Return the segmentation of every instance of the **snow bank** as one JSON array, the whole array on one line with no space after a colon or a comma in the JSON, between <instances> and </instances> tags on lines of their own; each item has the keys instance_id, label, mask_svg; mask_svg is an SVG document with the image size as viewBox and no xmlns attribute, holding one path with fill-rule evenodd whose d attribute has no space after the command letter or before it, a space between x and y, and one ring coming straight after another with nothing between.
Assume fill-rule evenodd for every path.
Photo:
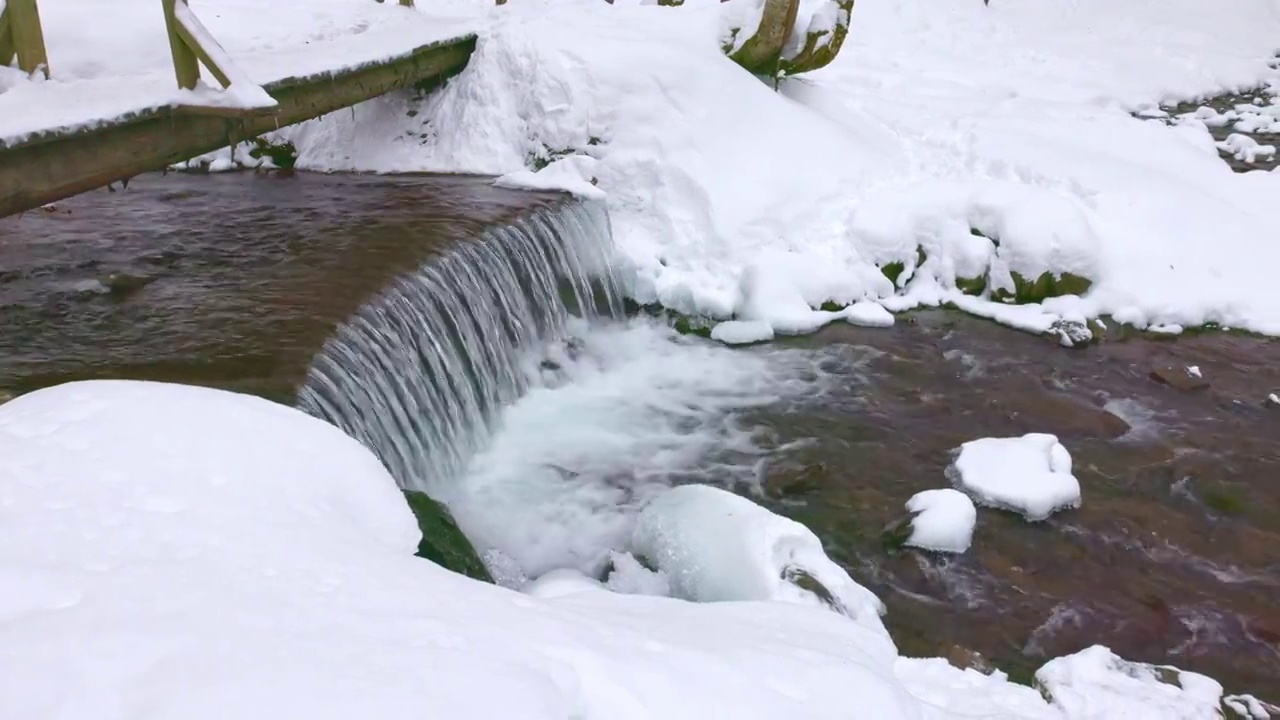
<instances>
[{"instance_id":1,"label":"snow bank","mask_svg":"<svg viewBox=\"0 0 1280 720\"><path fill-rule=\"evenodd\" d=\"M1057 510L1079 507L1081 499L1080 484L1073 475L1070 455L1054 435L1034 433L1015 438L986 438L964 443L946 474L953 483L980 503L1018 512L1031 521L1043 520Z\"/></svg>"},{"instance_id":2,"label":"snow bank","mask_svg":"<svg viewBox=\"0 0 1280 720\"><path fill-rule=\"evenodd\" d=\"M533 186L591 187L606 194L631 296L688 314L768 323L776 333L808 332L839 317L821 310L824 303L881 302L892 311L947 302L1016 327L1043 333L1063 318L1114 315L1139 326L1195 326L1208 322L1280 334L1280 297L1265 291L1280 248L1258 241L1270 233L1269 203L1280 190L1280 173L1232 174L1203 130L1132 118L1129 111L1280 77L1267 63L1280 32L1280 15L1269 0L1243 0L1232 7L1234 33L1217 32L1220 10L1197 0L1134 0L1119 13L1108 0L926 5L907 0L859 4L843 51L833 65L772 90L723 57L719 44L726 12L752 15L760 3L692 0L680 8L529 1L491 8L479 48L465 72L425 102L394 95L289 131L307 168L391 171L427 170L508 173ZM1085 296L1053 297L1028 309L994 301L1013 284L1015 273L1028 281L1065 272L1093 281ZM545 159L579 156L593 160L532 171Z\"/></svg>"},{"instance_id":3,"label":"snow bank","mask_svg":"<svg viewBox=\"0 0 1280 720\"><path fill-rule=\"evenodd\" d=\"M977 516L975 506L968 496L954 489L925 490L911 497L906 504L906 509L915 515L911 520L911 534L904 544L928 550L943 552L964 553L970 546Z\"/></svg>"},{"instance_id":4,"label":"snow bank","mask_svg":"<svg viewBox=\"0 0 1280 720\"><path fill-rule=\"evenodd\" d=\"M700 602L763 600L830 606L889 639L878 616L885 610L877 597L854 581L824 553L819 539L805 526L775 514L738 495L706 485L684 485L658 496L639 514L632 540L633 551L668 576L672 593L679 597Z\"/></svg>"},{"instance_id":5,"label":"snow bank","mask_svg":"<svg viewBox=\"0 0 1280 720\"><path fill-rule=\"evenodd\" d=\"M409 720L427 717L630 720L643 718L772 717L841 718L854 706L878 717L917 717L919 706L894 677L892 647L880 633L832 612L784 603L719 603L712 605L606 592L580 577L544 581L539 598L471 580L413 556L419 532L394 482L369 451L324 422L264 400L201 388L137 382L96 381L69 384L28 394L0 406L0 674L0 717L88 719L134 716L177 719L303 717L320 720L369 716Z\"/></svg>"},{"instance_id":6,"label":"snow bank","mask_svg":"<svg viewBox=\"0 0 1280 720\"><path fill-rule=\"evenodd\" d=\"M1116 717L1157 720L1217 720L1223 716L1220 711L1223 689L1218 682L1206 676L1166 666L1156 666L1123 660L1104 647L1095 645L1078 653L1049 661L1036 674L1037 684L1068 717Z\"/></svg>"}]
</instances>

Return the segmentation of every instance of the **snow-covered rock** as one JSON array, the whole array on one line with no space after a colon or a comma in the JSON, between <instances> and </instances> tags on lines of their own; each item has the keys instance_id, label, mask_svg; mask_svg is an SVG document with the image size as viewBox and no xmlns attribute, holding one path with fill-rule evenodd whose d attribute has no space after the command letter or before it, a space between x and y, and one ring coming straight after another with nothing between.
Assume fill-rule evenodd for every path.
<instances>
[{"instance_id":1,"label":"snow-covered rock","mask_svg":"<svg viewBox=\"0 0 1280 720\"><path fill-rule=\"evenodd\" d=\"M1096 645L1077 653L1049 661L1036 674L1037 683L1067 717L1110 717L1140 720L1217 720L1223 716L1219 711L1223 690L1222 685L1209 677L1167 666L1156 666L1123 660L1103 646Z\"/></svg>"},{"instance_id":2,"label":"snow-covered rock","mask_svg":"<svg viewBox=\"0 0 1280 720\"><path fill-rule=\"evenodd\" d=\"M633 552L667 575L674 596L701 602L763 600L831 606L887 637L879 617L884 604L827 557L818 538L807 528L732 493L706 485L684 485L658 496L639 514L633 536Z\"/></svg>"},{"instance_id":3,"label":"snow-covered rock","mask_svg":"<svg viewBox=\"0 0 1280 720\"><path fill-rule=\"evenodd\" d=\"M906 509L914 515L911 521L911 532L904 544L924 549L942 552L963 553L970 547L977 516L976 509L971 499L963 493L954 489L936 489L923 491L912 496L906 504Z\"/></svg>"},{"instance_id":4,"label":"snow-covered rock","mask_svg":"<svg viewBox=\"0 0 1280 720\"><path fill-rule=\"evenodd\" d=\"M717 324L711 331L711 338L730 345L748 344L772 340L774 336L774 329L769 323L761 321L728 321Z\"/></svg>"},{"instance_id":5,"label":"snow-covered rock","mask_svg":"<svg viewBox=\"0 0 1280 720\"><path fill-rule=\"evenodd\" d=\"M954 461L947 471L948 477L957 488L969 494L978 503L1017 512L1032 521L1043 520L1056 511L1080 506L1081 494L1079 482L1072 473L1071 456L1053 434L1032 433L1021 437L1009 438L985 438L965 443L958 451Z\"/></svg>"}]
</instances>

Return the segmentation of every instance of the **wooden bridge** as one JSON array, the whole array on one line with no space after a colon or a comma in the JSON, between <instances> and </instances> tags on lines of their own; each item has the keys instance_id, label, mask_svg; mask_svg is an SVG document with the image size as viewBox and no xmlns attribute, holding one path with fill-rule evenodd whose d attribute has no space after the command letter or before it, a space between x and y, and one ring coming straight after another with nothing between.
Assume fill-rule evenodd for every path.
<instances>
[{"instance_id":1,"label":"wooden bridge","mask_svg":"<svg viewBox=\"0 0 1280 720\"><path fill-rule=\"evenodd\" d=\"M75 109L53 114L52 126L4 138L5 123L0 121L0 217L23 211L169 165L404 88L433 86L465 67L475 47L476 36L465 27L438 32L421 44L379 51L367 60L349 57L332 68L276 78L259 85L249 79L195 15L185 0L155 0L157 15L163 12L177 87L192 93L165 93L180 99L155 102L146 98L112 117L84 117L82 122L65 122ZM48 58L36 0L0 0L0 66L8 66L16 59L19 70L31 76L41 74L56 81L57 58ZM5 103L5 92L0 91L0 120L8 113L28 113L39 118L41 100L54 94L38 87L24 98ZM207 69L222 89L206 87L201 83L201 66ZM397 0L410 10L388 7L386 12L412 12L413 0Z\"/></svg>"}]
</instances>

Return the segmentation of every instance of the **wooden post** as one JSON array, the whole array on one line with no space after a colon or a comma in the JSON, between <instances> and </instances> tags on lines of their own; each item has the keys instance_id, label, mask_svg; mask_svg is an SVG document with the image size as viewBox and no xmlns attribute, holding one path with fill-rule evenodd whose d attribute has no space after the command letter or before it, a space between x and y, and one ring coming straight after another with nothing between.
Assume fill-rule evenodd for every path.
<instances>
[{"instance_id":1,"label":"wooden post","mask_svg":"<svg viewBox=\"0 0 1280 720\"><path fill-rule=\"evenodd\" d=\"M11 34L11 25L6 5L0 5L0 67L7 67L13 59L16 53L16 49ZM0 4L4 1L0 0Z\"/></svg>"},{"instance_id":2,"label":"wooden post","mask_svg":"<svg viewBox=\"0 0 1280 720\"><path fill-rule=\"evenodd\" d=\"M16 54L19 68L29 74L41 69L45 77L49 76L48 62L36 0L8 0L0 16L0 64L7 65Z\"/></svg>"},{"instance_id":3,"label":"wooden post","mask_svg":"<svg viewBox=\"0 0 1280 720\"><path fill-rule=\"evenodd\" d=\"M176 78L180 88L189 90L195 88L200 78L199 61L195 52L185 41L178 22L175 16L175 4L186 0L162 0L164 13Z\"/></svg>"}]
</instances>

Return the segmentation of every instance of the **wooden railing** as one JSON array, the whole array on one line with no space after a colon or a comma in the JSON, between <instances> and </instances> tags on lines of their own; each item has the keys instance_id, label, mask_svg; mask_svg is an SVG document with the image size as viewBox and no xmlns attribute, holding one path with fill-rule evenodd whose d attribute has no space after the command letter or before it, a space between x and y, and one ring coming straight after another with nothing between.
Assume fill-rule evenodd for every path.
<instances>
[{"instance_id":1,"label":"wooden railing","mask_svg":"<svg viewBox=\"0 0 1280 720\"><path fill-rule=\"evenodd\" d=\"M248 83L247 77L238 71L228 55L193 13L185 0L161 0L166 24L177 83L181 89L195 89L200 79L200 66L204 65L225 90L237 82ZM49 78L49 65L36 0L0 0L0 66L8 66L16 56L19 69L29 74L39 71ZM415 0L397 0L399 5L413 8Z\"/></svg>"}]
</instances>

